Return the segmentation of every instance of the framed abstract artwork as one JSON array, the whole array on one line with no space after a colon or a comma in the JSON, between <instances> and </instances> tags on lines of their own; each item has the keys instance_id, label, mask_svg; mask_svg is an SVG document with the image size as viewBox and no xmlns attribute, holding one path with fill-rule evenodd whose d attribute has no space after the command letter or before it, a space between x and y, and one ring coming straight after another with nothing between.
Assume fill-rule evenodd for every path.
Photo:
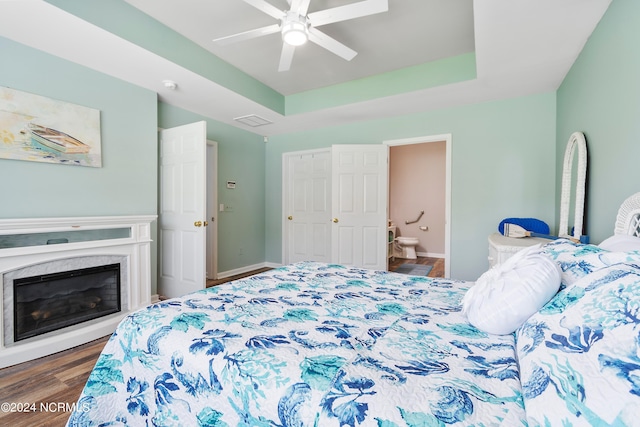
<instances>
[{"instance_id":1,"label":"framed abstract artwork","mask_svg":"<svg viewBox=\"0 0 640 427\"><path fill-rule=\"evenodd\" d=\"M99 110L4 87L0 87L0 158L18 160L63 164L80 166L101 167L101 135Z\"/></svg>"}]
</instances>

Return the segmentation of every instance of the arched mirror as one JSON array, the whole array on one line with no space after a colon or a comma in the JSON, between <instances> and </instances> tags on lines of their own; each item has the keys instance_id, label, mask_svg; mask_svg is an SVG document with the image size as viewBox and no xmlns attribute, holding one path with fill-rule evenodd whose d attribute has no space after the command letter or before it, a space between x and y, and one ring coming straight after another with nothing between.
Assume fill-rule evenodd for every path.
<instances>
[{"instance_id":1,"label":"arched mirror","mask_svg":"<svg viewBox=\"0 0 640 427\"><path fill-rule=\"evenodd\" d=\"M561 199L560 216L560 221L558 233L559 237L573 237L580 240L583 234L583 230L586 183L587 161L587 150L585 137L582 132L574 132L570 137L565 152L564 161L563 165ZM569 228L569 218L571 206L571 196L574 178L575 178L575 200L573 204L574 212L574 218L572 234ZM574 159L576 152L578 161L575 173L574 172Z\"/></svg>"}]
</instances>

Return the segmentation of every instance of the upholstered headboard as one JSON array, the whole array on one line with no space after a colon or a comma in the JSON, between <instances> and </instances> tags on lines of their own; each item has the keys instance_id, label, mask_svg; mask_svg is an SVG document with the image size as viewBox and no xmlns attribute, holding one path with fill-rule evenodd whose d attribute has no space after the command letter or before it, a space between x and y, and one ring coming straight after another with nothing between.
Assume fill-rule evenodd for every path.
<instances>
[{"instance_id":1,"label":"upholstered headboard","mask_svg":"<svg viewBox=\"0 0 640 427\"><path fill-rule=\"evenodd\" d=\"M617 214L614 232L615 235L630 235L640 237L640 192L634 194L626 199L621 205Z\"/></svg>"}]
</instances>

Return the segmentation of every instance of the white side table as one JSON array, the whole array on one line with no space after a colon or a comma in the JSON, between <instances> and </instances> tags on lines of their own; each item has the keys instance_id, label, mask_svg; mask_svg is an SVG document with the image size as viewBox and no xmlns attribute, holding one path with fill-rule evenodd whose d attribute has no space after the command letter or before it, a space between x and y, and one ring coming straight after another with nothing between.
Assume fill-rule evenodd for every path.
<instances>
[{"instance_id":1,"label":"white side table","mask_svg":"<svg viewBox=\"0 0 640 427\"><path fill-rule=\"evenodd\" d=\"M387 253L388 255L387 259L394 259L394 246L396 234L396 226L390 226L392 225L388 226L388 249Z\"/></svg>"},{"instance_id":2,"label":"white side table","mask_svg":"<svg viewBox=\"0 0 640 427\"><path fill-rule=\"evenodd\" d=\"M519 238L507 237L499 233L494 233L488 237L489 245L489 254L488 259L490 267L502 263L519 251L539 243L545 244L551 241L549 239L530 237Z\"/></svg>"}]
</instances>

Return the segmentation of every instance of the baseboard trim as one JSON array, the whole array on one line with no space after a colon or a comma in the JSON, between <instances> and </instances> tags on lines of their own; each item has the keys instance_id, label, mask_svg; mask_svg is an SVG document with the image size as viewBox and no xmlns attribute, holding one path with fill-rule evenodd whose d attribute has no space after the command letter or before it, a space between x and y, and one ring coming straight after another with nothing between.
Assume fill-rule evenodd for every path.
<instances>
[{"instance_id":1,"label":"baseboard trim","mask_svg":"<svg viewBox=\"0 0 640 427\"><path fill-rule=\"evenodd\" d=\"M445 254L438 253L422 252L416 252L417 256L423 257L436 258L445 258Z\"/></svg>"},{"instance_id":2,"label":"baseboard trim","mask_svg":"<svg viewBox=\"0 0 640 427\"><path fill-rule=\"evenodd\" d=\"M265 262L265 267L274 268L278 268L283 266L283 264L267 262Z\"/></svg>"},{"instance_id":3,"label":"baseboard trim","mask_svg":"<svg viewBox=\"0 0 640 427\"><path fill-rule=\"evenodd\" d=\"M256 264L242 267L234 269L221 272L218 272L217 278L222 279L249 272L263 268L277 268L281 266L281 264L272 263L266 262Z\"/></svg>"},{"instance_id":4,"label":"baseboard trim","mask_svg":"<svg viewBox=\"0 0 640 427\"><path fill-rule=\"evenodd\" d=\"M152 294L151 297L151 304L156 303L160 301L159 294Z\"/></svg>"}]
</instances>

